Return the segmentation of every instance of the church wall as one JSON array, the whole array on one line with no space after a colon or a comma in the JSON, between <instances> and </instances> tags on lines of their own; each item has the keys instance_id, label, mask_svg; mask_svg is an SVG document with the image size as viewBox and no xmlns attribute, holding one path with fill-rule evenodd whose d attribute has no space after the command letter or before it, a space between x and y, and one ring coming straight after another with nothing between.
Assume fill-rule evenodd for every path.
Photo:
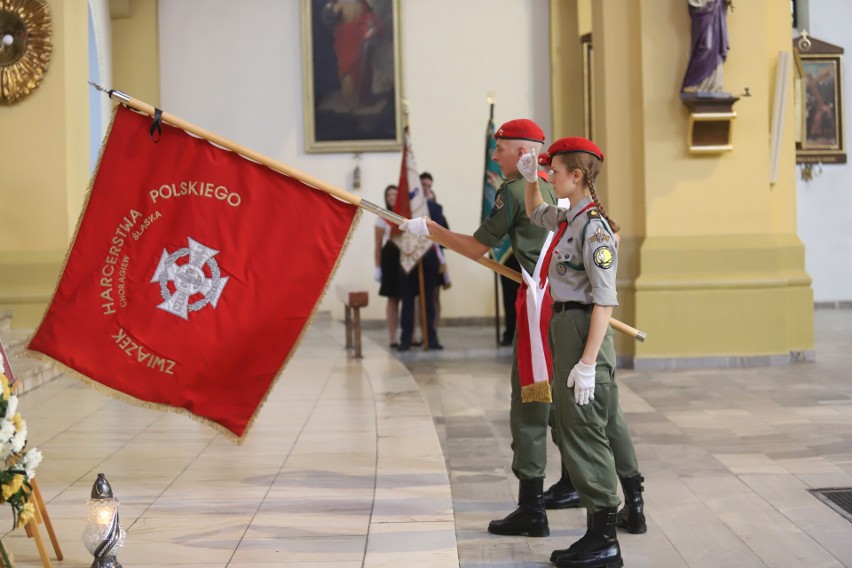
<instances>
[{"instance_id":1,"label":"church wall","mask_svg":"<svg viewBox=\"0 0 852 568\"><path fill-rule=\"evenodd\" d=\"M38 88L24 99L11 106L0 105L0 209L0 312L14 311L16 325L33 327L39 319L55 285L58 270L77 221L87 185L89 162L88 86L85 82L88 68L87 0L68 0L50 3L53 49L49 66Z\"/></svg>"},{"instance_id":2,"label":"church wall","mask_svg":"<svg viewBox=\"0 0 852 568\"><path fill-rule=\"evenodd\" d=\"M852 168L849 164L822 165L822 173L807 182L797 177L798 213L798 233L806 247L806 267L813 280L814 299L817 304L823 303L852 302L852 232L849 221L852 216ZM851 117L847 106L852 88L852 72L848 58L852 56L852 40L848 31L848 23L852 17L852 4L844 0L822 0L809 3L809 34L821 40L843 47L845 51L842 66L845 115L844 121ZM850 131L847 123L845 131L849 156L848 139Z\"/></svg>"},{"instance_id":3,"label":"church wall","mask_svg":"<svg viewBox=\"0 0 852 568\"><path fill-rule=\"evenodd\" d=\"M421 171L429 171L435 178L434 189L452 229L469 235L479 226L489 90L496 94L495 122L500 123L513 118L528 117L540 123L551 140L550 124L549 39L548 3L536 1L434 0L427 2L401 2L402 91L409 104L415 155ZM299 0L258 0L236 3L229 0L188 0L159 3L159 43L162 109L380 205L385 185L399 180L400 152L365 153L361 159L361 190L352 190L352 172L356 163L352 154L309 154L304 152L303 64ZM442 293L443 317L481 317L494 313L492 272L454 253L447 253L453 288ZM384 300L377 295L378 284L373 281L373 215L365 212L338 270L335 282L359 283L372 291L371 304L362 317L384 319ZM320 307L339 319L343 311L333 294L328 294Z\"/></svg>"}]
</instances>

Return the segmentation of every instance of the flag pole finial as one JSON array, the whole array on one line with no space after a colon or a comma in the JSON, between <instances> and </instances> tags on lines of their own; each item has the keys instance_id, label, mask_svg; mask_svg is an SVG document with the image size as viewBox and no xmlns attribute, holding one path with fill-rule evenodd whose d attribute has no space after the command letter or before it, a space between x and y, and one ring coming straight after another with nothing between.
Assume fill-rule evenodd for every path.
<instances>
[{"instance_id":1,"label":"flag pole finial","mask_svg":"<svg viewBox=\"0 0 852 568\"><path fill-rule=\"evenodd\" d=\"M130 96L120 91L114 90L109 90L103 87L100 84L90 81L87 83L100 92L106 93L110 99L114 97L126 104L130 102L131 98Z\"/></svg>"},{"instance_id":2,"label":"flag pole finial","mask_svg":"<svg viewBox=\"0 0 852 568\"><path fill-rule=\"evenodd\" d=\"M407 133L409 126L409 111L410 111L409 107L409 103L408 99L402 99L403 126Z\"/></svg>"}]
</instances>

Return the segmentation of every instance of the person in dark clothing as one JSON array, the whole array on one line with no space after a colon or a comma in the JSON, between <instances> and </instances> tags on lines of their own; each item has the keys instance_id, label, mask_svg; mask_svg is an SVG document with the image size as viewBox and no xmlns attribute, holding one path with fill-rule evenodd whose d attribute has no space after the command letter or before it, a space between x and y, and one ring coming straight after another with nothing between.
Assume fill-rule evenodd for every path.
<instances>
[{"instance_id":1,"label":"person in dark clothing","mask_svg":"<svg viewBox=\"0 0 852 568\"><path fill-rule=\"evenodd\" d=\"M502 300L505 317L505 329L500 342L500 346L512 346L516 328L516 314L515 303L520 285L519 283L505 276L501 275L500 277L502 293ZM516 271L520 271L520 265L514 254L509 254L507 258L502 264L507 267Z\"/></svg>"}]
</instances>

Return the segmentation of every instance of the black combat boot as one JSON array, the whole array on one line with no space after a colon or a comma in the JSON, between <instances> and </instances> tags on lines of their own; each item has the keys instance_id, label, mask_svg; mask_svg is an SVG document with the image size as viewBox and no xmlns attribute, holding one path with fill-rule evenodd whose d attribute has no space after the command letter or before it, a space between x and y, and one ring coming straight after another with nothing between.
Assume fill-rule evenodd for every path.
<instances>
[{"instance_id":1,"label":"black combat boot","mask_svg":"<svg viewBox=\"0 0 852 568\"><path fill-rule=\"evenodd\" d=\"M570 548L553 550L550 556L550 562L555 564L558 557L568 553L570 549L575 547L576 543L572 544ZM586 516L587 524L586 522L587 530L583 537L579 540L582 541L588 538L591 527L591 514L587 512Z\"/></svg>"},{"instance_id":2,"label":"black combat boot","mask_svg":"<svg viewBox=\"0 0 852 568\"><path fill-rule=\"evenodd\" d=\"M546 509L558 509L575 508L581 506L580 498L571 481L568 471L563 466L562 471L562 477L546 491L544 493L544 501Z\"/></svg>"},{"instance_id":3,"label":"black combat boot","mask_svg":"<svg viewBox=\"0 0 852 568\"><path fill-rule=\"evenodd\" d=\"M543 494L543 479L520 480L519 495L519 507L502 520L494 520L489 523L488 530L491 534L537 537L545 537L549 535L549 529Z\"/></svg>"},{"instance_id":4,"label":"black combat boot","mask_svg":"<svg viewBox=\"0 0 852 568\"><path fill-rule=\"evenodd\" d=\"M647 531L647 527L644 512L644 502L642 494L644 490L642 483L645 479L638 473L628 477L620 479L625 499L624 507L618 512L617 527L624 528L630 533L635 534L642 534Z\"/></svg>"},{"instance_id":5,"label":"black combat boot","mask_svg":"<svg viewBox=\"0 0 852 568\"><path fill-rule=\"evenodd\" d=\"M616 524L617 508L609 508L594 512L591 516L587 533L567 550L563 551L555 551L551 558L558 568L622 568L623 562L616 534Z\"/></svg>"}]
</instances>

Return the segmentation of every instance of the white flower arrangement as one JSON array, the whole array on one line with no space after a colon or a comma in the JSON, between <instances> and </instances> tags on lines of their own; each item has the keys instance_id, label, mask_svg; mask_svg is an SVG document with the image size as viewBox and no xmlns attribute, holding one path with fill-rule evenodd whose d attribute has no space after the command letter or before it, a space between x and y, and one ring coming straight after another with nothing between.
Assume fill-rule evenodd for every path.
<instances>
[{"instance_id":1,"label":"white flower arrangement","mask_svg":"<svg viewBox=\"0 0 852 568\"><path fill-rule=\"evenodd\" d=\"M35 515L35 505L32 499L32 488L30 482L35 476L35 470L42 460L42 453L35 448L26 450L27 434L27 425L18 411L18 397L11 394L9 381L3 372L6 368L0 364L0 385L2 392L0 399L0 458L0 503L9 503L13 510L13 527L25 526Z\"/></svg>"}]
</instances>

